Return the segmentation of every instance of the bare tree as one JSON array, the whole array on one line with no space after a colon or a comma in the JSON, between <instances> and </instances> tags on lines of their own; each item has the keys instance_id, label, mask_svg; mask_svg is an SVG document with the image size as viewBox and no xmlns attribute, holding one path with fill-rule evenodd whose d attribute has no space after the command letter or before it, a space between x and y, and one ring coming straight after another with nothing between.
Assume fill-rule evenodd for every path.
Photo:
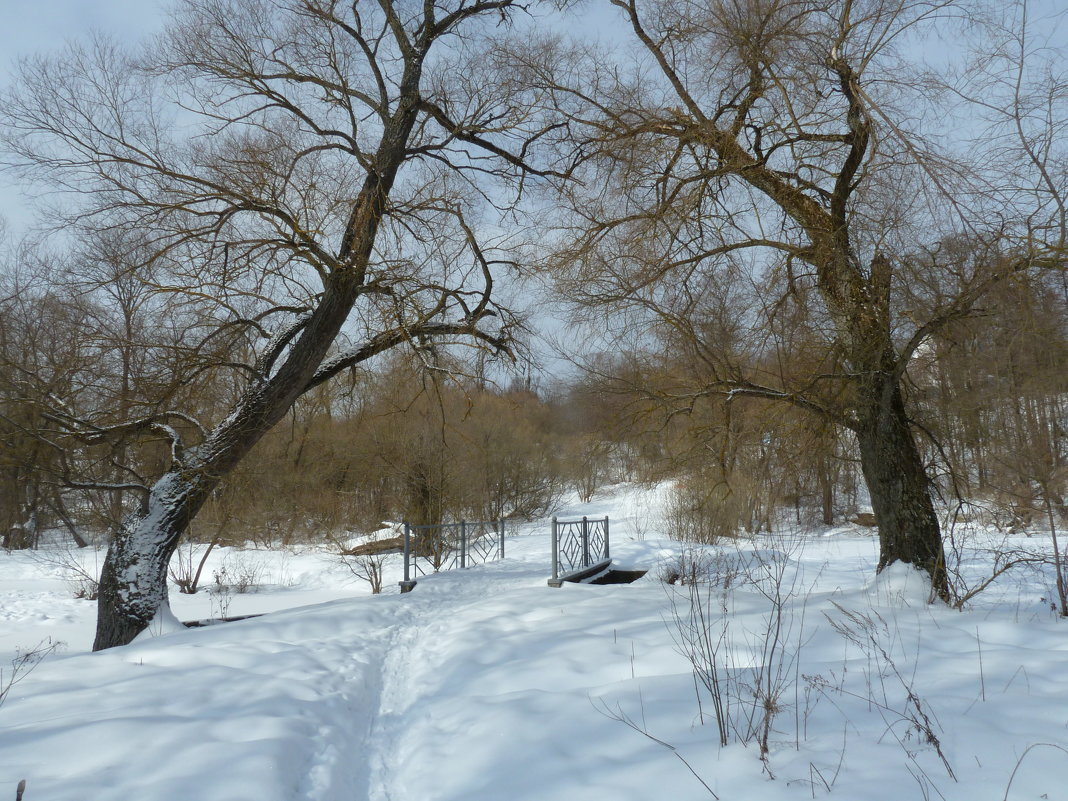
<instances>
[{"instance_id":1,"label":"bare tree","mask_svg":"<svg viewBox=\"0 0 1068 801\"><path fill-rule=\"evenodd\" d=\"M5 480L3 511L6 532L15 516L28 544L35 543L42 529L62 524L80 547L87 543L82 535L119 526L129 506L128 491L162 469L165 450L143 436L139 428L120 425L134 417L150 416L162 408L186 407L209 389L203 383L189 381L192 363L184 342L189 317L162 300L152 289L151 274L130 275L121 252L110 236L94 236L61 256L39 243L25 242L2 264L3 320L0 324L0 416L5 446L0 471Z\"/></svg>"},{"instance_id":2,"label":"bare tree","mask_svg":"<svg viewBox=\"0 0 1068 801\"><path fill-rule=\"evenodd\" d=\"M11 255L0 278L0 471L0 540L5 548L36 548L44 531L52 524L62 521L80 548L86 544L67 512L62 493L62 478L70 456L54 439L48 413L61 395L73 404L80 403L99 364L82 337L88 306L56 291L53 284L54 272L38 258L32 247L23 244Z\"/></svg>"},{"instance_id":3,"label":"bare tree","mask_svg":"<svg viewBox=\"0 0 1068 801\"><path fill-rule=\"evenodd\" d=\"M907 375L914 356L938 329L967 314L991 287L1020 271L1063 267L1065 250L1065 84L1062 55L1033 43L1027 5L943 0L726 0L682 4L663 0L610 0L631 30L638 55L587 54L552 41L513 52L534 85L550 90L586 161L579 180L570 185L569 245L559 253L566 293L581 304L609 309L632 337L630 347L665 347L694 365L690 380L659 389L681 411L701 397L788 403L854 433L880 536L879 570L898 560L928 571L936 594L947 598L943 547L927 471L908 409ZM938 70L923 63L923 48L949 34L976 45L973 61L962 44L957 67ZM965 241L967 253L950 252L946 244Z\"/></svg>"},{"instance_id":4,"label":"bare tree","mask_svg":"<svg viewBox=\"0 0 1068 801\"><path fill-rule=\"evenodd\" d=\"M129 267L137 275L151 268L154 285L203 321L201 344L232 340L228 358L203 369L227 375L234 399L228 413L212 426L179 409L167 409L106 426L68 418L62 424L100 439L134 432L169 442L168 464L156 482L139 488L140 506L115 533L102 573L95 650L127 643L148 625L167 602L166 569L179 538L217 486L303 393L392 348L442 339L506 350L515 321L493 298L494 279L504 263L477 234L488 205L487 179L518 180L527 172L527 145L539 135L527 125L522 96L480 79L476 60L488 31L512 14L512 0L473 0L415 5L385 1L367 6L328 0L184 0L158 46L132 55L104 40L22 64L17 90L6 101L7 142L24 167L80 195L77 226L135 231L147 255ZM508 195L498 184L494 199Z\"/></svg>"}]
</instances>

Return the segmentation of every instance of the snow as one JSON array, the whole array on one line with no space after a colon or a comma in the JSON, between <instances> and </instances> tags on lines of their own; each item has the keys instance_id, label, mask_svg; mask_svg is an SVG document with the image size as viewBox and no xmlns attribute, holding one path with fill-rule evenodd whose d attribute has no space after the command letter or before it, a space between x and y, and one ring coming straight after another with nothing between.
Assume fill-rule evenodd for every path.
<instances>
[{"instance_id":1,"label":"snow","mask_svg":"<svg viewBox=\"0 0 1068 801\"><path fill-rule=\"evenodd\" d=\"M922 608L931 601L931 584L923 571L907 563L897 562L890 565L880 573L873 575L866 584L870 604L874 606L888 606Z\"/></svg>"},{"instance_id":2,"label":"snow","mask_svg":"<svg viewBox=\"0 0 1068 801\"><path fill-rule=\"evenodd\" d=\"M181 632L186 628L167 605L163 605L157 610L156 614L148 627L135 638L134 642Z\"/></svg>"},{"instance_id":3,"label":"snow","mask_svg":"<svg viewBox=\"0 0 1068 801\"><path fill-rule=\"evenodd\" d=\"M776 534L728 545L710 557L729 586L710 589L712 624L727 671L738 687L770 666L780 691L764 762L757 741L721 746L708 692L698 705L691 662L678 651L672 609L687 609L689 590L657 579L689 549L663 536L662 488L619 487L558 512L562 517L610 515L616 565L650 570L632 585L550 587L549 525L546 521L510 528L504 561L422 578L412 593L400 595L398 558L388 557L389 591L376 597L335 557L323 552L214 549L196 595L170 594L176 620L262 615L190 630L162 618L131 646L91 654L95 604L72 598L63 562L17 552L0 554L0 690L16 653L53 637L67 644L12 686L0 709L0 797L26 778L25 801L253 801L518 801L553 798L616 799L781 799L1068 799L1068 623L1049 611L1050 573L1030 569L1005 576L964 612L928 602L922 575L899 564L874 577L877 547L870 534L848 527ZM769 622L780 621L779 649L767 647ZM74 552L90 569L102 559L92 552ZM746 710L741 692L733 709Z\"/></svg>"}]
</instances>

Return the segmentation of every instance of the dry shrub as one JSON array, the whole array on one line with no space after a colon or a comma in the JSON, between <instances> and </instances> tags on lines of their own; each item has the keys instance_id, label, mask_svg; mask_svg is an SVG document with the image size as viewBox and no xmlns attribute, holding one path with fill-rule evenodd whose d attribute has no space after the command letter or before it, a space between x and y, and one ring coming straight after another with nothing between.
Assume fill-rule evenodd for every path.
<instances>
[{"instance_id":1,"label":"dry shrub","mask_svg":"<svg viewBox=\"0 0 1068 801\"><path fill-rule=\"evenodd\" d=\"M735 536L744 518L744 503L722 482L709 487L699 474L677 482L669 494L666 515L670 534L673 538L686 542L713 544L725 538Z\"/></svg>"}]
</instances>

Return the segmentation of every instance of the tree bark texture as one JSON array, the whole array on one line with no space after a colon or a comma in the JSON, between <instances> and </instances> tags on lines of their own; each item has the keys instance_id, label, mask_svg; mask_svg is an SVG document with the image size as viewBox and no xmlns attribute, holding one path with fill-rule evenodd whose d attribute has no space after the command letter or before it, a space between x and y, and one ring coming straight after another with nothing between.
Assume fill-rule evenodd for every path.
<instances>
[{"instance_id":1,"label":"tree bark texture","mask_svg":"<svg viewBox=\"0 0 1068 801\"><path fill-rule=\"evenodd\" d=\"M126 518L109 546L102 569L98 589L97 626L93 649L98 650L128 643L148 627L168 601L167 582L168 565L182 533L207 495L196 491L196 482L173 470L159 480L153 488L145 509Z\"/></svg>"},{"instance_id":2,"label":"tree bark texture","mask_svg":"<svg viewBox=\"0 0 1068 801\"><path fill-rule=\"evenodd\" d=\"M880 554L877 568L880 572L895 561L908 563L926 571L930 576L934 596L948 601L949 595L944 552L939 523L931 497L931 483L914 439L899 387L894 379L887 379L887 383L868 387L875 396L863 410L856 430L863 472L879 532Z\"/></svg>"}]
</instances>

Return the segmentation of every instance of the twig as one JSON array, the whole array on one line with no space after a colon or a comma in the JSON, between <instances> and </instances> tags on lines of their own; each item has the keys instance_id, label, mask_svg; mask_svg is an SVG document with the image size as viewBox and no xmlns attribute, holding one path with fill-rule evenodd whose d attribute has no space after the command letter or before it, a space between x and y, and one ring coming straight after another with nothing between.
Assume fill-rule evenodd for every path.
<instances>
[{"instance_id":1,"label":"twig","mask_svg":"<svg viewBox=\"0 0 1068 801\"><path fill-rule=\"evenodd\" d=\"M1053 748L1062 752L1068 757L1068 750L1059 745L1043 742L1030 744L1018 760L1011 774L1003 797L1003 801L1008 801L1008 795L1017 772L1025 759L1032 750L1038 747L1048 747Z\"/></svg>"},{"instance_id":2,"label":"twig","mask_svg":"<svg viewBox=\"0 0 1068 801\"><path fill-rule=\"evenodd\" d=\"M605 701L599 700L600 706L599 711L607 717L622 723L653 742L671 751L684 765L716 801L719 801L719 797L683 756L678 751L676 747L656 737L629 718L617 704L615 713L610 709ZM593 702L596 709L598 702Z\"/></svg>"}]
</instances>

